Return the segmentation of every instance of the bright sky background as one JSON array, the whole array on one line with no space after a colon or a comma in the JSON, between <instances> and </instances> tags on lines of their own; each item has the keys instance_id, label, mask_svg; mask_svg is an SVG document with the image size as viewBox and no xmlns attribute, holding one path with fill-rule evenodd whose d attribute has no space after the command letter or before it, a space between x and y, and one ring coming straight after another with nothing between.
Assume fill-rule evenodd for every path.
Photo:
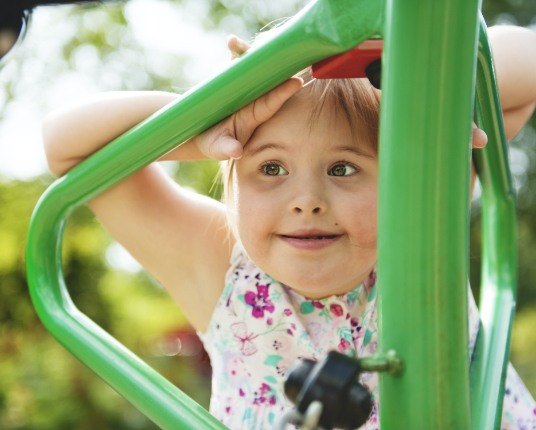
<instances>
[{"instance_id":1,"label":"bright sky background","mask_svg":"<svg viewBox=\"0 0 536 430\"><path fill-rule=\"evenodd\" d=\"M48 172L41 137L41 120L46 113L54 109L83 99L98 92L120 88L120 79L127 79L119 73L113 74L113 67L104 71L95 49L87 45L78 50L74 56L74 70L67 73L59 69L52 81L45 82L40 78L55 71L46 68L57 68L57 61L51 63L50 59L60 59L64 43L77 31L76 23L66 18L70 7L41 7L34 11L28 33L20 45L10 53L5 64L0 70L0 105L3 113L0 122L0 178L27 180ZM186 78L192 84L199 82L227 64L230 56L226 49L226 34L222 31L206 31L201 28L200 21L208 13L204 2L194 0L186 1L180 6L157 0L131 0L125 4L125 12L132 35L151 57L151 64L162 73L169 76L171 64L164 59L172 56L187 57ZM134 272L139 270L140 266L121 245L114 243L106 251L106 262L116 269ZM242 37L248 36L240 20L231 18L226 26ZM12 83L15 100L5 105L6 94L2 88L4 83ZM99 25L99 19L106 19L97 10L90 15L91 25ZM144 82L134 82L133 85L144 86ZM136 74L132 73L128 78L136 80ZM107 36L112 39L117 36L112 33ZM23 64L22 70L18 70L17 65Z\"/></svg>"},{"instance_id":2,"label":"bright sky background","mask_svg":"<svg viewBox=\"0 0 536 430\"><path fill-rule=\"evenodd\" d=\"M13 82L17 101L5 105L5 93L0 88L0 105L3 111L3 117L0 122L0 175L9 179L28 179L47 172L41 137L40 125L42 117L52 109L72 103L98 92L118 88L121 77L109 72L103 74L96 51L87 45L77 51L74 57L77 72L61 73L54 82L43 83L39 78L44 75L43 68L47 66L47 59L61 58L61 51L66 42L76 31L76 23L65 18L69 7L41 7L34 11L28 33L20 46L10 54L9 60L0 71L0 83ZM230 60L225 44L227 34L221 31L208 31L201 29L199 22L207 12L205 2L190 0L179 6L158 0L131 0L125 4L126 15L132 35L154 57L153 66L164 72L166 67L170 67L159 53L174 54L180 57L187 57L186 78L193 84L203 80ZM245 31L240 21L235 19L229 26L235 29L235 33L244 36ZM99 13L91 13L91 25L98 25ZM24 66L20 73L14 65L17 61ZM143 87L144 82L137 82Z\"/></svg>"}]
</instances>

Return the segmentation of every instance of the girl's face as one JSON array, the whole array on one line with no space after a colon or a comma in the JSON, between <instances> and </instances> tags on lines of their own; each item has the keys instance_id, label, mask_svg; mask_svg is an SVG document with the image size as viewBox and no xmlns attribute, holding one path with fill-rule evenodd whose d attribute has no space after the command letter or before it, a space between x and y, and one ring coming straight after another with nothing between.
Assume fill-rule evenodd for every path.
<instances>
[{"instance_id":1,"label":"girl's face","mask_svg":"<svg viewBox=\"0 0 536 430\"><path fill-rule=\"evenodd\" d=\"M244 154L236 163L233 187L237 231L244 247L251 259L270 276L309 298L320 298L336 294L342 294L354 288L368 276L376 261L377 201L377 180L378 172L377 157L373 150L352 139L349 125L344 117L325 108L310 129L309 120L312 100L301 92L284 105L277 114L258 128L245 147Z\"/></svg>"}]
</instances>

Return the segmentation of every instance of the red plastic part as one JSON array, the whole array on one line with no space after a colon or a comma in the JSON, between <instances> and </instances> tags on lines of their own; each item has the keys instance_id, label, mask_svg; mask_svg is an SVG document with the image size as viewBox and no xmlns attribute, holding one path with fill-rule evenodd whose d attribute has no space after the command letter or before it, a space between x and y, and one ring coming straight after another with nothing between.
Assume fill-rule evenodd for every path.
<instances>
[{"instance_id":1,"label":"red plastic part","mask_svg":"<svg viewBox=\"0 0 536 430\"><path fill-rule=\"evenodd\" d=\"M346 52L326 59L312 66L312 76L319 79L366 78L365 68L372 62L382 57L383 40L377 39L366 41Z\"/></svg>"}]
</instances>

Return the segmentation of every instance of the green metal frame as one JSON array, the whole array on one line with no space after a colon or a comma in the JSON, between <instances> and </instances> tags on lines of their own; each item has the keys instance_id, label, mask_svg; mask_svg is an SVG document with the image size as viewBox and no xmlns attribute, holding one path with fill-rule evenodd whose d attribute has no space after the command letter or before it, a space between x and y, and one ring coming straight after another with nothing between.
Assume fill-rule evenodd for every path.
<instances>
[{"instance_id":1,"label":"green metal frame","mask_svg":"<svg viewBox=\"0 0 536 430\"><path fill-rule=\"evenodd\" d=\"M191 89L177 101L128 131L53 183L40 199L32 217L27 246L27 273L33 303L46 328L70 351L163 429L226 428L206 411L80 312L70 299L62 272L62 239L65 222L72 210L222 119L311 64L352 48L369 37L384 36L380 146L379 238L378 245L380 351L394 350L404 363L402 375L380 374L381 429L418 428L450 429L461 428L488 429L500 423L505 370L509 349L509 335L516 294L515 206L505 147L505 140L485 24L479 16L479 0L419 1L314 0L264 41L217 74ZM470 138L478 54L477 119L489 136L489 144L477 157L483 191L485 249L483 266L482 325L470 374L467 347L467 307Z\"/></svg>"}]
</instances>

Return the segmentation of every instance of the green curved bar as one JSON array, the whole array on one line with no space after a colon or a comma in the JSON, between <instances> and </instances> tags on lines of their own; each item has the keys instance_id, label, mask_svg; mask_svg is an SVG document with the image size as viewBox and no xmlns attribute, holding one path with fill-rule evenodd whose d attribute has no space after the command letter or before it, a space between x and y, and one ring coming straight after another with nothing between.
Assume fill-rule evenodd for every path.
<instances>
[{"instance_id":1,"label":"green curved bar","mask_svg":"<svg viewBox=\"0 0 536 430\"><path fill-rule=\"evenodd\" d=\"M28 281L32 300L39 316L46 328L71 352L159 426L164 429L220 429L225 427L205 410L143 362L79 311L70 299L62 271L62 238L65 221L72 210L156 159L191 137L201 132L282 82L303 68L324 58L347 50L371 36L380 34L383 21L383 2L359 0L319 0L310 3L301 12L275 32L271 37L236 61L224 70L188 91L175 103L165 108L124 134L53 183L40 199L31 218L26 252Z\"/></svg>"},{"instance_id":2,"label":"green curved bar","mask_svg":"<svg viewBox=\"0 0 536 430\"><path fill-rule=\"evenodd\" d=\"M476 102L477 120L488 136L488 146L482 151L475 151L475 159L482 187L482 255L480 309L482 325L477 341L471 371L472 429L500 429L505 379L510 347L511 324L514 315L517 295L517 265L516 198L508 163L508 156L500 102L497 91L491 51L486 34L486 25L481 18L477 75Z\"/></svg>"}]
</instances>

